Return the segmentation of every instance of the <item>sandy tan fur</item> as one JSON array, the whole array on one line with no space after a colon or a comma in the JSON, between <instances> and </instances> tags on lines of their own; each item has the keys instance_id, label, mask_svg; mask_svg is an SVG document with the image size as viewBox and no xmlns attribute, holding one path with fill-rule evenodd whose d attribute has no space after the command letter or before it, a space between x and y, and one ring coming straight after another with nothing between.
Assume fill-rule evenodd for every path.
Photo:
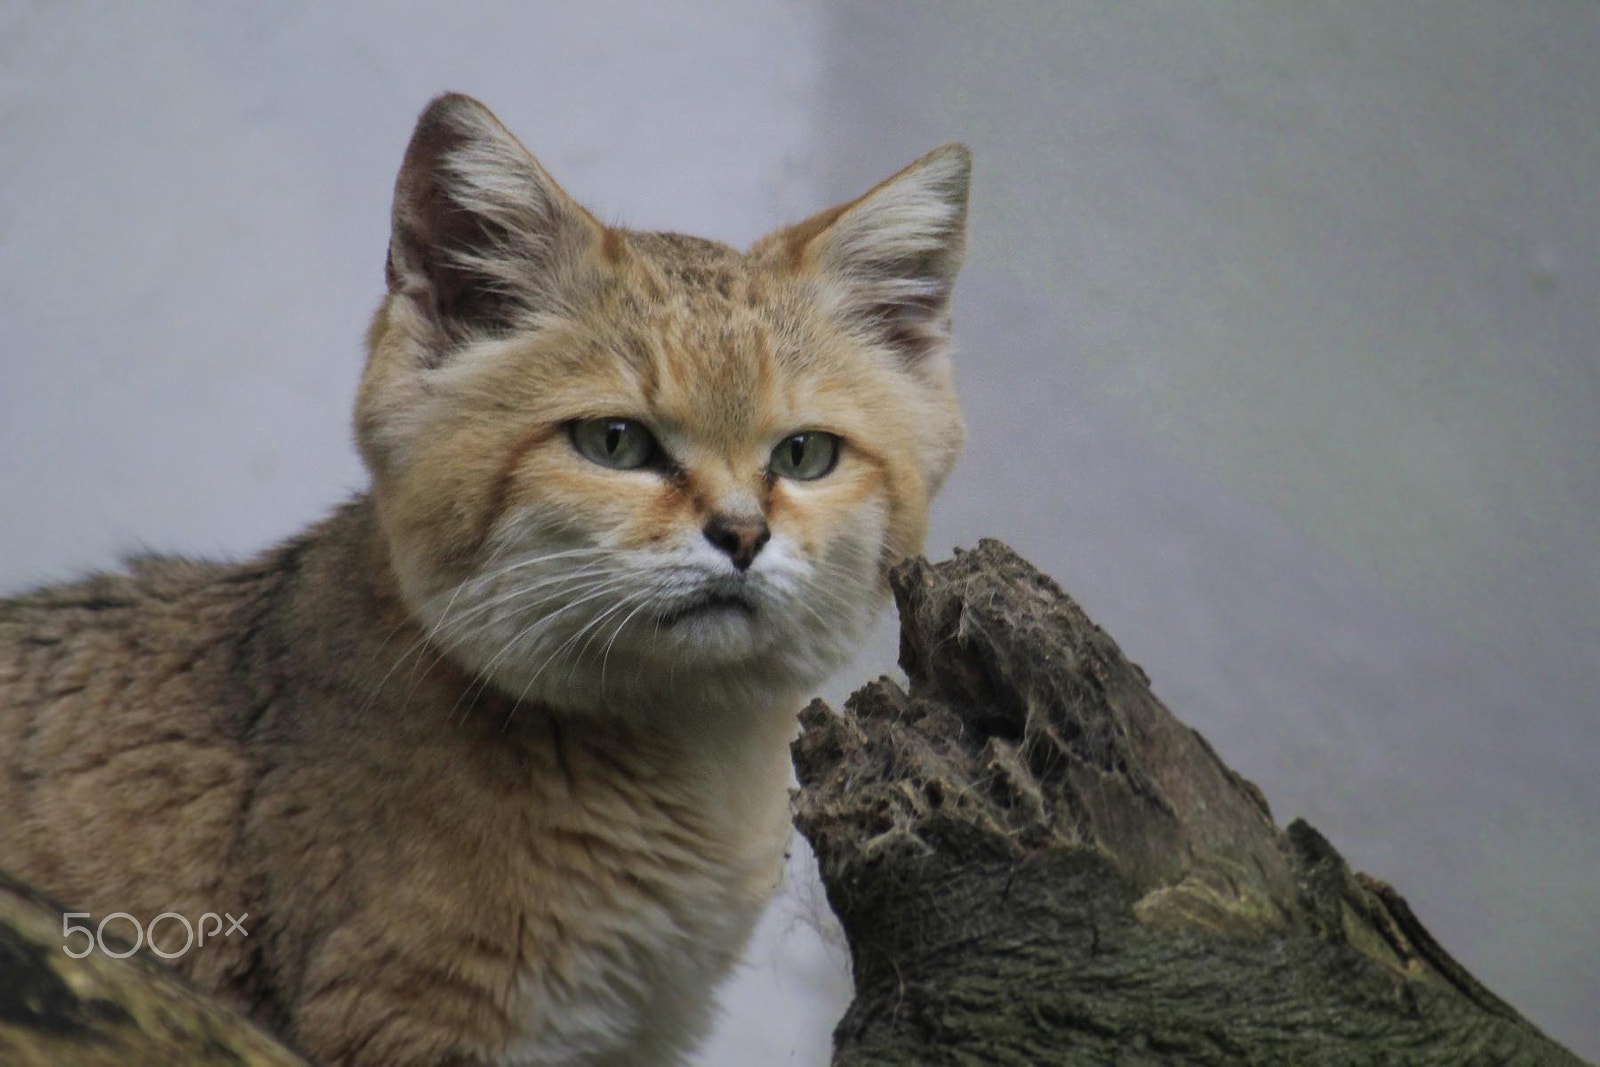
<instances>
[{"instance_id":1,"label":"sandy tan fur","mask_svg":"<svg viewBox=\"0 0 1600 1067\"><path fill-rule=\"evenodd\" d=\"M885 567L921 546L929 504L962 441L946 353L949 290L962 254L968 161L962 148L939 150L861 198L739 251L708 241L604 227L570 199L480 104L452 95L424 113L398 180L388 294L374 319L354 423L373 488L303 535L242 565L142 558L118 573L0 601L0 866L98 917L248 912L249 936L215 940L172 961L185 975L263 1018L324 1064L667 1064L679 1061L710 1023L712 998L777 882L788 832L787 746L803 696L849 653L883 597ZM624 416L648 425L673 461L660 469L612 471L578 455L567 429L577 419ZM768 453L788 434L820 429L843 440L836 470L817 481L791 482L767 470ZM772 542L739 573L701 531L718 519L765 524ZM750 611L689 613L706 590L749 596Z\"/></svg>"}]
</instances>

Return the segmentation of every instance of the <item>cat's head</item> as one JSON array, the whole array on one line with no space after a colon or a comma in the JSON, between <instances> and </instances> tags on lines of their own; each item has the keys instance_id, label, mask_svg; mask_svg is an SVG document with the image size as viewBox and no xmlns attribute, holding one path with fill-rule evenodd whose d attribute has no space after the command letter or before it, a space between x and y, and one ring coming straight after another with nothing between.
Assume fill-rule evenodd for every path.
<instances>
[{"instance_id":1,"label":"cat's head","mask_svg":"<svg viewBox=\"0 0 1600 1067\"><path fill-rule=\"evenodd\" d=\"M950 291L963 254L970 154L954 144L934 151L857 199L763 238L746 253L695 238L608 228L573 201L491 113L469 97L439 98L421 116L398 177L387 271L389 294L375 318L355 422L395 570L407 605L440 646L513 697L571 707L618 709L674 691L735 700L804 692L851 653L885 598L887 567L922 546L930 497L948 474L963 438L947 357Z\"/></svg>"}]
</instances>

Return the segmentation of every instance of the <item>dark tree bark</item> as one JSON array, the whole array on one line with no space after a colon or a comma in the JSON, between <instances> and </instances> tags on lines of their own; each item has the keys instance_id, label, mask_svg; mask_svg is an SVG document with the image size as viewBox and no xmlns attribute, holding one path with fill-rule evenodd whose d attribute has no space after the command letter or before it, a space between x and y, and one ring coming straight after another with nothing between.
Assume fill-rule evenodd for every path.
<instances>
[{"instance_id":1,"label":"dark tree bark","mask_svg":"<svg viewBox=\"0 0 1600 1067\"><path fill-rule=\"evenodd\" d=\"M18 883L0 874L0 1063L8 1067L201 1067L208 1065L239 1067L306 1067L301 1059L242 1016L198 993L143 951L121 959L95 951L79 959L63 951L63 909ZM115 944L112 951L125 952L127 945Z\"/></svg>"},{"instance_id":2,"label":"dark tree bark","mask_svg":"<svg viewBox=\"0 0 1600 1067\"><path fill-rule=\"evenodd\" d=\"M1278 830L1258 789L1226 766L1200 735L1177 720L1151 692L1147 678L1055 583L996 541L942 564L910 561L893 574L909 694L885 678L855 693L841 716L818 702L806 710L794 751L801 787L796 822L817 854L826 891L850 942L857 996L836 1030L834 1064L1356 1064L1437 1065L1579 1064L1451 959L1392 888L1350 869L1331 845L1302 820Z\"/></svg>"}]
</instances>

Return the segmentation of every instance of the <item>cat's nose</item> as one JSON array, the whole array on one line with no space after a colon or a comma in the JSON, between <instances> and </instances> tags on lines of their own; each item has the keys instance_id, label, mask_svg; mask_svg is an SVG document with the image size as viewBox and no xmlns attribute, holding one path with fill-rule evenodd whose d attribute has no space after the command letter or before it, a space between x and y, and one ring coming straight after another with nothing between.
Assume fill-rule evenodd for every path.
<instances>
[{"instance_id":1,"label":"cat's nose","mask_svg":"<svg viewBox=\"0 0 1600 1067\"><path fill-rule=\"evenodd\" d=\"M703 529L704 535L710 543L728 555L737 569L741 571L747 570L763 546L770 540L771 531L763 518L737 518L721 515L712 517Z\"/></svg>"}]
</instances>

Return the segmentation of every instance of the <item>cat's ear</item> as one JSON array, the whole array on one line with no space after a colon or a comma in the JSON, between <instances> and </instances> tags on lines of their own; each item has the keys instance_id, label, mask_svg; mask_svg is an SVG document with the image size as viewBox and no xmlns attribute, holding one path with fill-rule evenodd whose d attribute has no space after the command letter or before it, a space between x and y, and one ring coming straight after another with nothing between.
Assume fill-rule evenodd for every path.
<instances>
[{"instance_id":1,"label":"cat's ear","mask_svg":"<svg viewBox=\"0 0 1600 1067\"><path fill-rule=\"evenodd\" d=\"M846 311L912 365L945 348L949 333L949 299L964 256L971 155L965 145L949 144L930 152L861 197L764 238L752 251L758 257L775 259L792 270L823 274L842 295Z\"/></svg>"},{"instance_id":2,"label":"cat's ear","mask_svg":"<svg viewBox=\"0 0 1600 1067\"><path fill-rule=\"evenodd\" d=\"M483 104L459 93L436 98L419 117L397 180L386 274L390 293L414 302L418 310L438 328L441 340L452 341L498 333L557 302L573 266L589 251L606 244L606 229L563 191L536 160Z\"/></svg>"}]
</instances>

